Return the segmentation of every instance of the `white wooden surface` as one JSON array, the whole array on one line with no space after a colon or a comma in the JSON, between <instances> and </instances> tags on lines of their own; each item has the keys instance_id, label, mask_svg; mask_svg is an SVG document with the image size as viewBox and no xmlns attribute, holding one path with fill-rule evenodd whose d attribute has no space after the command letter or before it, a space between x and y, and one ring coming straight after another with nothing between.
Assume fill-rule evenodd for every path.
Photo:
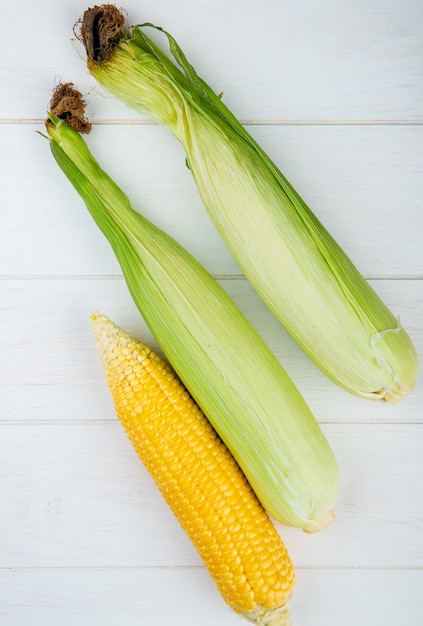
<instances>
[{"instance_id":1,"label":"white wooden surface","mask_svg":"<svg viewBox=\"0 0 423 626\"><path fill-rule=\"evenodd\" d=\"M103 165L132 198L133 204L182 242L221 282L275 351L305 396L338 456L342 478L336 522L317 536L278 526L296 564L298 583L291 610L294 626L420 626L423 622L423 382L420 376L414 393L397 405L386 407L355 398L337 388L312 365L271 316L243 278L206 215L185 165L181 148L166 130L145 121L102 92L85 70L80 46L72 40L72 25L88 5L71 0L17 0L2 7L0 82L0 136L1 140L0 317L0 625L6 626L140 625L208 626L241 624L221 600L195 552L138 461L116 419L95 350L90 325L90 313L98 309L147 342L155 344L130 299L111 250L50 155L47 143L39 134L52 88L59 80L72 81L87 95L90 116L97 122L88 142ZM152 21L167 28L178 40L197 69L260 141L407 328L423 357L423 31L423 6L420 0L217 0L211 1L129 0L124 4L131 22Z\"/></svg>"}]
</instances>

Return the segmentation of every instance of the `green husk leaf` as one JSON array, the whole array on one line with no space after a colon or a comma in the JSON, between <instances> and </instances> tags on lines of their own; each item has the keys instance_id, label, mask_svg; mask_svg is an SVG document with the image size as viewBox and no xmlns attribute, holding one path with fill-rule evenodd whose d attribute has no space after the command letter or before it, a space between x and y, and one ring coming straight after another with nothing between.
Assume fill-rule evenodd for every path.
<instances>
[{"instance_id":1,"label":"green husk leaf","mask_svg":"<svg viewBox=\"0 0 423 626\"><path fill-rule=\"evenodd\" d=\"M417 354L408 334L278 168L208 85L198 75L173 37L163 29L147 23L129 30L110 51L110 56L99 63L88 57L88 68L98 81L129 106L152 117L169 128L184 146L189 166L204 204L216 226L248 279L269 308L321 370L342 387L365 398L396 401L413 389L418 367ZM154 27L166 35L173 62L143 31Z\"/></svg>"},{"instance_id":2,"label":"green husk leaf","mask_svg":"<svg viewBox=\"0 0 423 626\"><path fill-rule=\"evenodd\" d=\"M339 473L333 453L319 426L298 390L276 358L226 293L199 263L173 239L133 209L128 198L101 168L90 152L84 139L63 121L51 115L46 125L53 157L79 193L97 224L109 241L120 264L131 295L150 329L169 361L236 459L263 505L275 519L311 532L318 531L331 521L338 487Z\"/></svg>"}]
</instances>

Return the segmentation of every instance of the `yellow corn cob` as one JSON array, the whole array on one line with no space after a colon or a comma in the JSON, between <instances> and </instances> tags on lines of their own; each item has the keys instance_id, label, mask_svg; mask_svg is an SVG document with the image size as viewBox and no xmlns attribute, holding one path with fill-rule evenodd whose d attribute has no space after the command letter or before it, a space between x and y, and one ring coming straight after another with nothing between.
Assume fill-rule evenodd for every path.
<instances>
[{"instance_id":1,"label":"yellow corn cob","mask_svg":"<svg viewBox=\"0 0 423 626\"><path fill-rule=\"evenodd\" d=\"M165 499L195 546L224 599L232 609L258 625L289 626L290 620L287 605L293 591L295 579L294 568L283 542L234 459L168 364L149 348L118 327L105 316L95 313L92 317L97 345L118 416L140 458L150 473Z\"/></svg>"}]
</instances>

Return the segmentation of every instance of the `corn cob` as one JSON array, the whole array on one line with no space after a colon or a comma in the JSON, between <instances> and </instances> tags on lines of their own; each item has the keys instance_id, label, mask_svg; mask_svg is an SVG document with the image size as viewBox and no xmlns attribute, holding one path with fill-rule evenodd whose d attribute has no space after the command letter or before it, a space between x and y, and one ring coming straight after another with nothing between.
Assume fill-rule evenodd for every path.
<instances>
[{"instance_id":1,"label":"corn cob","mask_svg":"<svg viewBox=\"0 0 423 626\"><path fill-rule=\"evenodd\" d=\"M88 9L82 18L81 37L86 47L88 68L97 81L129 106L166 126L183 145L191 171L206 209L248 280L276 317L321 370L340 386L361 397L392 402L399 400L413 388L418 370L418 361L415 347L399 320L393 315L268 156L212 90L197 74L172 36L165 32L175 63L146 35L146 29L139 26L123 30L124 18L115 5L106 4ZM163 30L149 23L142 26Z\"/></svg>"},{"instance_id":2,"label":"corn cob","mask_svg":"<svg viewBox=\"0 0 423 626\"><path fill-rule=\"evenodd\" d=\"M150 473L166 501L195 546L224 599L231 608L256 624L289 625L289 615L286 607L294 588L294 569L286 549L274 526L259 502L236 462L168 364L144 344L138 341L103 315L94 314L92 318L96 341L117 414L139 457Z\"/></svg>"}]
</instances>

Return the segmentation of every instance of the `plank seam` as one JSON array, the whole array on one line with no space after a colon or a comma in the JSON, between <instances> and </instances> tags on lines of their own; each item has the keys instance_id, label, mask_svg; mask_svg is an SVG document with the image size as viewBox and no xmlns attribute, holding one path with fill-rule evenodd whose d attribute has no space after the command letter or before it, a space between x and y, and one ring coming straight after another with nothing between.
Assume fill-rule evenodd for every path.
<instances>
[{"instance_id":1,"label":"plank seam","mask_svg":"<svg viewBox=\"0 0 423 626\"><path fill-rule=\"evenodd\" d=\"M250 119L241 119L240 124L247 126L423 126L423 120L415 119L404 120L398 119L376 119L372 120L362 119L333 119L323 120L315 119L294 120L274 119L270 120ZM156 121L145 119L111 119L100 120L90 119L89 121L94 125L123 125L160 126ZM44 118L0 118L0 124L5 125L44 125L45 121Z\"/></svg>"},{"instance_id":2,"label":"plank seam","mask_svg":"<svg viewBox=\"0 0 423 626\"><path fill-rule=\"evenodd\" d=\"M33 572L56 571L136 571L181 571L185 570L196 571L204 570L206 566L200 565L187 565L183 566L171 565L122 566L111 566L36 566L0 567L0 573L11 572ZM297 565L295 570L312 571L318 570L323 571L419 571L423 571L423 566L416 565L412 566L401 565L391 566L359 565L361 566L330 566L326 565L320 566L305 566Z\"/></svg>"},{"instance_id":3,"label":"plank seam","mask_svg":"<svg viewBox=\"0 0 423 626\"><path fill-rule=\"evenodd\" d=\"M114 425L119 424L118 418L112 417L109 419L74 419L52 420L39 420L35 419L29 420L20 419L10 420L0 420L0 427L21 426L94 426ZM402 426L423 426L423 420L410 421L398 420L395 421L370 419L355 421L323 420L318 418L318 423L322 425L351 426L378 426L383 427ZM33 384L34 388L43 385Z\"/></svg>"},{"instance_id":4,"label":"plank seam","mask_svg":"<svg viewBox=\"0 0 423 626\"><path fill-rule=\"evenodd\" d=\"M63 274L43 274L37 275L15 274L0 275L0 281L21 280L61 280L67 280L71 281L76 280L123 280L123 275L119 274L89 274L85 275ZM369 275L364 276L366 280L370 281L419 281L423 280L423 275L406 275L386 276ZM245 275L239 274L213 274L214 280L229 281L247 281Z\"/></svg>"}]
</instances>

